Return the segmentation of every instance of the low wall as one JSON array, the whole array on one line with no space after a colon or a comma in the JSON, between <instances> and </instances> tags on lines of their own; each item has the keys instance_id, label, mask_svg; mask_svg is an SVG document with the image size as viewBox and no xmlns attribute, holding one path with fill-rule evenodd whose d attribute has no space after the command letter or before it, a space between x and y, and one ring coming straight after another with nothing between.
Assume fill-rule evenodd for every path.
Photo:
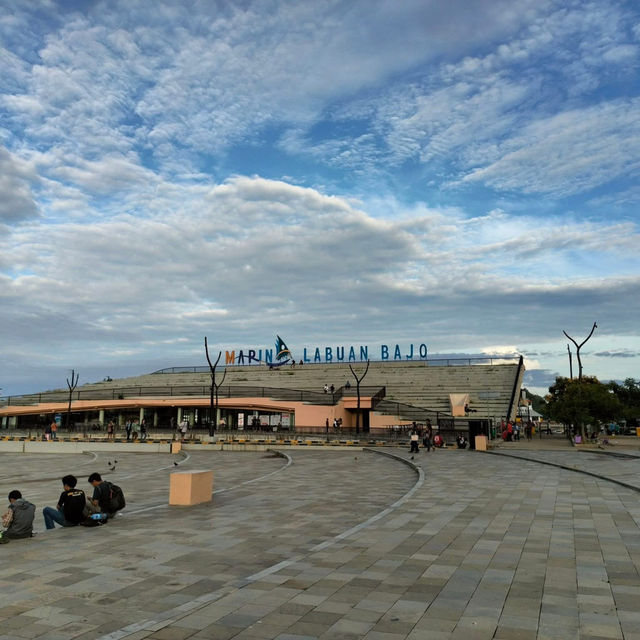
<instances>
[{"instance_id":1,"label":"low wall","mask_svg":"<svg viewBox=\"0 0 640 640\"><path fill-rule=\"evenodd\" d=\"M52 454L77 453L107 451L114 452L157 453L170 453L170 443L116 443L89 441L85 442L77 441L66 442L58 441L33 441L23 440L21 441L0 441L0 453L39 453Z\"/></svg>"},{"instance_id":2,"label":"low wall","mask_svg":"<svg viewBox=\"0 0 640 640\"><path fill-rule=\"evenodd\" d=\"M7 441L0 441L0 453L72 454L107 451L115 453L120 452L145 453L170 453L170 443L155 443L151 444L141 443L74 442ZM191 444L186 443L182 444L182 451L263 451L294 448L309 450L314 448L318 450L332 448L336 449L347 448L351 450L360 450L365 446L373 446L350 441L321 443L315 443L300 440L289 443L277 442L262 443L244 442L223 442Z\"/></svg>"}]
</instances>

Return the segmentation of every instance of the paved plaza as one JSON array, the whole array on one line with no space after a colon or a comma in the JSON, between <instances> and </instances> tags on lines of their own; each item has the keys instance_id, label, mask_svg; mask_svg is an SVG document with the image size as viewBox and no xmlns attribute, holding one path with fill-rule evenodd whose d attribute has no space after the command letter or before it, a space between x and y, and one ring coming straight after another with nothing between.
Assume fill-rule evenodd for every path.
<instances>
[{"instance_id":1,"label":"paved plaza","mask_svg":"<svg viewBox=\"0 0 640 640\"><path fill-rule=\"evenodd\" d=\"M120 452L115 451L78 454L0 453L0 496L17 487L37 506L37 537L0 546L0 639L236 639L321 640L363 638L367 640L589 638L640 639L640 492L572 469L583 470L640 486L640 456L614 457L567 448L548 451L509 448L496 454L451 450L417 454L412 462L405 449L282 449L283 457L264 451L188 451L177 454ZM95 470L124 488L128 503L122 516L102 527L43 530L42 506L56 506L62 474L76 473L83 489L90 490L85 478ZM168 507L169 474L175 470L214 469L214 502L193 507ZM115 473L108 470L117 458Z\"/></svg>"}]
</instances>

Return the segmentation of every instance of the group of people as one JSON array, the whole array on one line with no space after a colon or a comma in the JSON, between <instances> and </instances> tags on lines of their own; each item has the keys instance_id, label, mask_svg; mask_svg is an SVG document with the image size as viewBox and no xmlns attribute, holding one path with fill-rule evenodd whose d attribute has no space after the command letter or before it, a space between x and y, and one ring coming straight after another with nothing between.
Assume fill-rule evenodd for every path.
<instances>
[{"instance_id":1,"label":"group of people","mask_svg":"<svg viewBox=\"0 0 640 640\"><path fill-rule=\"evenodd\" d=\"M334 384L328 385L326 382L323 386L323 391L325 394L328 393L334 394L335 392L335 386ZM350 389L351 387L349 380L346 380L344 385L344 389Z\"/></svg>"},{"instance_id":2,"label":"group of people","mask_svg":"<svg viewBox=\"0 0 640 640\"><path fill-rule=\"evenodd\" d=\"M91 499L77 486L78 480L73 474L66 475L61 479L63 488L55 508L46 506L42 509L46 529L54 529L56 524L66 527L81 525L92 526L104 523L125 505L124 495L119 487L103 479L99 473L95 472L88 477L88 482L93 488ZM2 529L0 533L0 543L6 543L13 539L28 538L33 536L33 523L36 509L35 505L24 498L19 490L13 490L8 494L9 505L7 510L2 516Z\"/></svg>"},{"instance_id":3,"label":"group of people","mask_svg":"<svg viewBox=\"0 0 640 640\"><path fill-rule=\"evenodd\" d=\"M53 440L57 440L57 434L58 426L57 422L54 420L45 426L44 431L44 436L46 441Z\"/></svg>"},{"instance_id":4,"label":"group of people","mask_svg":"<svg viewBox=\"0 0 640 640\"><path fill-rule=\"evenodd\" d=\"M420 439L422 439L423 446L429 453L433 447L433 449L440 448L446 446L444 440L439 431L433 432L433 428L429 419L428 418L424 427L420 427L416 422L413 423L410 435L410 453L418 453Z\"/></svg>"},{"instance_id":5,"label":"group of people","mask_svg":"<svg viewBox=\"0 0 640 640\"><path fill-rule=\"evenodd\" d=\"M515 423L510 421L506 422L503 420L500 426L502 439L506 442L519 441L521 437L522 428L516 421ZM533 428L531 423L527 422L524 426L524 433L527 440L531 440L532 438Z\"/></svg>"},{"instance_id":6,"label":"group of people","mask_svg":"<svg viewBox=\"0 0 640 640\"><path fill-rule=\"evenodd\" d=\"M126 440L131 442L132 436L135 440L135 437L139 436L140 440L143 441L147 439L148 435L146 420L144 417L140 422L136 419L132 420L127 420L125 424ZM109 437L109 430L108 435Z\"/></svg>"},{"instance_id":7,"label":"group of people","mask_svg":"<svg viewBox=\"0 0 640 640\"><path fill-rule=\"evenodd\" d=\"M340 418L334 418L333 421L332 426L335 431L339 431L342 427L343 421L342 417L338 417ZM325 421L325 428L327 434L329 431L329 418L327 417Z\"/></svg>"}]
</instances>

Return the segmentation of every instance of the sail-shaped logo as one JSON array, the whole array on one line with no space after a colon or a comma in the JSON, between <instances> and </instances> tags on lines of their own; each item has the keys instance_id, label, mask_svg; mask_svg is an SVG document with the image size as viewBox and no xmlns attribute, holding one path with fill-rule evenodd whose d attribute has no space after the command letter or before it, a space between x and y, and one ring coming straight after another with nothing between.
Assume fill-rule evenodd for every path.
<instances>
[{"instance_id":1,"label":"sail-shaped logo","mask_svg":"<svg viewBox=\"0 0 640 640\"><path fill-rule=\"evenodd\" d=\"M279 365L284 364L289 361L291 357L291 353L287 346L280 336L278 334L276 337L277 339L275 344L276 348L276 354L275 358L278 364Z\"/></svg>"}]
</instances>

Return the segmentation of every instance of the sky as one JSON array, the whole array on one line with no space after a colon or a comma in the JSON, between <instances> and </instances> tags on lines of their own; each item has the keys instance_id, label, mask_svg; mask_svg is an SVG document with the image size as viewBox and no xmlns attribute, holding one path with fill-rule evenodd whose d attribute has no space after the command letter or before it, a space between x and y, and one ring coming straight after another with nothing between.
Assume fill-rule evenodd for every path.
<instances>
[{"instance_id":1,"label":"sky","mask_svg":"<svg viewBox=\"0 0 640 640\"><path fill-rule=\"evenodd\" d=\"M64 387L72 369L80 374L80 384L176 366L205 365L204 335L212 350L271 347L280 334L296 357L303 347L334 345L427 344L429 354L524 354L527 387L542 393L557 375L569 375L566 331L580 344L597 321L595 333L581 350L584 372L602 380L640 378L640 5L622 0L380 0L92 1L0 0L0 395Z\"/></svg>"}]
</instances>

